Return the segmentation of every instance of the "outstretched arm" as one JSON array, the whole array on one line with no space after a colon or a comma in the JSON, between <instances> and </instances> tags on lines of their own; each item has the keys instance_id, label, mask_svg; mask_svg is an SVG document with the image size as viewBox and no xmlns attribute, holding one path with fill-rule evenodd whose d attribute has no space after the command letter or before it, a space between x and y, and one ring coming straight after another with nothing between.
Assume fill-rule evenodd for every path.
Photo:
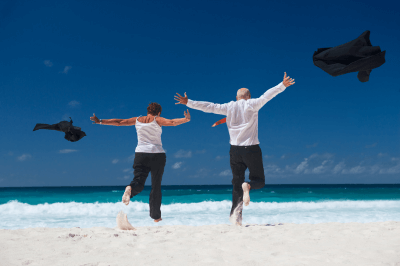
<instances>
[{"instance_id":1,"label":"outstretched arm","mask_svg":"<svg viewBox=\"0 0 400 266\"><path fill-rule=\"evenodd\" d=\"M168 119L160 117L156 117L156 122L161 126L177 126L181 124L189 122L191 118L190 115L189 110L186 111L188 112L184 111L184 116L186 117L182 118L172 119Z\"/></svg>"},{"instance_id":2,"label":"outstretched arm","mask_svg":"<svg viewBox=\"0 0 400 266\"><path fill-rule=\"evenodd\" d=\"M227 115L227 104L217 104L209 102L189 100L185 91L185 97L182 97L178 92L174 99L178 102L174 104L182 104L186 105L191 108L194 109L200 110L207 113L212 113L224 115Z\"/></svg>"},{"instance_id":3,"label":"outstretched arm","mask_svg":"<svg viewBox=\"0 0 400 266\"><path fill-rule=\"evenodd\" d=\"M127 119L103 119L101 120L96 117L94 113L92 118L91 116L90 119L90 120L94 122L94 124L110 125L117 126L131 126L136 124L136 121L137 117L135 117Z\"/></svg>"},{"instance_id":4,"label":"outstretched arm","mask_svg":"<svg viewBox=\"0 0 400 266\"><path fill-rule=\"evenodd\" d=\"M283 81L276 86L266 91L261 97L254 99L251 100L253 107L257 110L261 109L264 105L278 94L284 91L287 87L292 85L295 83L294 80L289 77L286 76L286 72L284 72L284 77Z\"/></svg>"}]
</instances>

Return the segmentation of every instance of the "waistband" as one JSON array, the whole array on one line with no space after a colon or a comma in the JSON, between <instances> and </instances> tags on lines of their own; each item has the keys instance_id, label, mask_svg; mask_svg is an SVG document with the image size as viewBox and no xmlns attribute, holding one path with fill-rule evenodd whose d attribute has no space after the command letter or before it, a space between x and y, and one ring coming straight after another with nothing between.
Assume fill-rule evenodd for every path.
<instances>
[{"instance_id":1,"label":"waistband","mask_svg":"<svg viewBox=\"0 0 400 266\"><path fill-rule=\"evenodd\" d=\"M232 148L248 148L259 147L259 144L255 144L257 145L242 146L231 145Z\"/></svg>"}]
</instances>

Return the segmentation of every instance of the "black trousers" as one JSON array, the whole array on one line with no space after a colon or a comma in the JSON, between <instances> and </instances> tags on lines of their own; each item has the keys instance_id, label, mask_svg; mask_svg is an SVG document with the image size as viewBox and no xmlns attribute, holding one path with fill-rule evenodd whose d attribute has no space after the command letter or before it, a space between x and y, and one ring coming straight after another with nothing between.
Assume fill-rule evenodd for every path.
<instances>
[{"instance_id":1,"label":"black trousers","mask_svg":"<svg viewBox=\"0 0 400 266\"><path fill-rule=\"evenodd\" d=\"M239 203L243 201L243 192L242 185L245 180L245 172L248 167L249 171L249 176L251 189L259 189L265 187L265 179L261 149L260 149L259 145L245 146L237 146L231 145L230 154L230 164L233 176L232 183L233 187L232 194L232 202L231 215Z\"/></svg>"},{"instance_id":2,"label":"black trousers","mask_svg":"<svg viewBox=\"0 0 400 266\"><path fill-rule=\"evenodd\" d=\"M139 153L135 153L135 157L133 166L134 170L134 178L130 185L132 189L131 197L138 195L143 189L148 175L151 171L151 180L152 188L150 194L149 202L150 210L150 218L157 219L161 218L161 202L162 196L161 187L161 183L165 165L166 163L166 153L141 153L137 152Z\"/></svg>"}]
</instances>

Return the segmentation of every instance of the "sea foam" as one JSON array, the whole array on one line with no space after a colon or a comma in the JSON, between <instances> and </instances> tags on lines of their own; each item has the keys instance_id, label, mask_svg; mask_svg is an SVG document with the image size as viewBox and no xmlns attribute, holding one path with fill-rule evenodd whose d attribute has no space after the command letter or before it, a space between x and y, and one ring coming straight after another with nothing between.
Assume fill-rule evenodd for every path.
<instances>
[{"instance_id":1,"label":"sea foam","mask_svg":"<svg viewBox=\"0 0 400 266\"><path fill-rule=\"evenodd\" d=\"M161 209L163 221L159 224L155 224L149 216L149 207L148 203L133 201L127 206L120 202L116 203L79 203L75 202L32 205L15 201L0 205L0 212L1 216L0 229L13 229L33 227L116 227L115 220L118 213L123 210L127 215L131 224L135 227L140 226L179 225L191 225L195 226L215 224L229 224L229 216L231 205L231 201L223 201L207 201L196 203L178 203L163 205ZM250 223L312 223L335 222L355 222L400 221L400 200L385 200L355 201L347 200L342 201L298 202L253 202L243 209L243 224Z\"/></svg>"}]
</instances>

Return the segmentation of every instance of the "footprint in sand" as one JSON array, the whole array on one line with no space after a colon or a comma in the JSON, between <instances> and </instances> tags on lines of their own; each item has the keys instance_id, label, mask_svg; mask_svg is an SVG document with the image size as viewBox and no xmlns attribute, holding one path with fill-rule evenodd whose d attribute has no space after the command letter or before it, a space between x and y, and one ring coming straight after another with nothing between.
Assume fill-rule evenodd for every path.
<instances>
[{"instance_id":1,"label":"footprint in sand","mask_svg":"<svg viewBox=\"0 0 400 266\"><path fill-rule=\"evenodd\" d=\"M121 230L136 230L129 222L126 214L122 211L120 211L117 216L116 220L117 224L117 228Z\"/></svg>"}]
</instances>

